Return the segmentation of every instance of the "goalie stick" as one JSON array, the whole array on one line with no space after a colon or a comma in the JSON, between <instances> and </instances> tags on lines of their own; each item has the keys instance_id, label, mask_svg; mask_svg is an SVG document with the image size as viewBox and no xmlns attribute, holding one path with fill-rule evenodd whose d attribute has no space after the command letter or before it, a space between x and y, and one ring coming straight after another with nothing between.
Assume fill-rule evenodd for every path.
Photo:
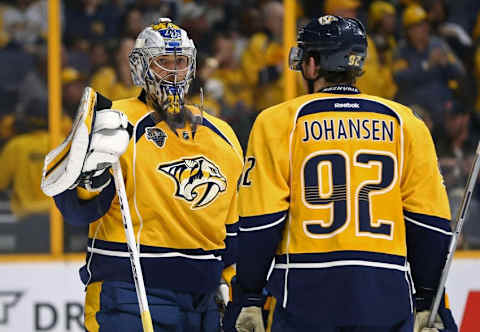
<instances>
[{"instance_id":1,"label":"goalie stick","mask_svg":"<svg viewBox=\"0 0 480 332\"><path fill-rule=\"evenodd\" d=\"M469 176L460 208L457 213L455 229L450 242L449 249L446 262L442 272L439 284L431 309L427 324L427 327L433 327L434 320L436 315L442 298L445 285L450 268L457 245L459 236L461 232L468 210L473 192L480 169L480 143L479 141L477 148L474 161Z\"/></svg>"},{"instance_id":2,"label":"goalie stick","mask_svg":"<svg viewBox=\"0 0 480 332\"><path fill-rule=\"evenodd\" d=\"M144 332L154 332L150 313L148 305L147 297L140 262L139 252L134 235L132 222L121 169L120 162L116 161L112 166L115 185L120 205L123 221L132 270L140 311L143 329Z\"/></svg>"}]
</instances>

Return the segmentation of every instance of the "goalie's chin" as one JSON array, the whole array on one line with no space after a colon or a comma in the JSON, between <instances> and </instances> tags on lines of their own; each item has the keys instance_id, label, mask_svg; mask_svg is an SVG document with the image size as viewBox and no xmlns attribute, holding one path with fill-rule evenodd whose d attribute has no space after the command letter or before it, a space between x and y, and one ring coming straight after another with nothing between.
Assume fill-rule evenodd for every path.
<instances>
[{"instance_id":1,"label":"goalie's chin","mask_svg":"<svg viewBox=\"0 0 480 332\"><path fill-rule=\"evenodd\" d=\"M151 108L155 110L155 116L157 119L157 121L165 121L172 130L180 129L185 128L186 124L189 122L193 130L201 121L198 115L194 116L193 112L187 106L182 103L180 104L176 103L172 105L171 103L165 102L161 104L154 100L148 97L148 104Z\"/></svg>"}]
</instances>

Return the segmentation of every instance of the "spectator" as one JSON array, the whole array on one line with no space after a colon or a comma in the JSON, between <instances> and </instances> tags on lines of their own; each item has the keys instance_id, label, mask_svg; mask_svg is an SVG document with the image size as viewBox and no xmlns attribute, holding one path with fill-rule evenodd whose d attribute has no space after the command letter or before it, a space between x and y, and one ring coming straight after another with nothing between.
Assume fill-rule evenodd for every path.
<instances>
[{"instance_id":1,"label":"spectator","mask_svg":"<svg viewBox=\"0 0 480 332\"><path fill-rule=\"evenodd\" d=\"M64 39L67 41L80 39L89 43L95 40L106 40L117 37L119 32L120 12L116 6L108 4L108 2L100 0L83 0L79 1L72 1L68 2L65 10L66 26Z\"/></svg>"},{"instance_id":2,"label":"spectator","mask_svg":"<svg viewBox=\"0 0 480 332\"><path fill-rule=\"evenodd\" d=\"M459 24L448 21L446 0L423 0L423 5L428 15L428 20L432 29L432 33L441 37L445 40L454 51L462 60L466 60L469 54L471 57L471 49L473 45L471 35Z\"/></svg>"},{"instance_id":3,"label":"spectator","mask_svg":"<svg viewBox=\"0 0 480 332\"><path fill-rule=\"evenodd\" d=\"M18 100L17 93L13 91L0 90L0 150L8 140L12 138L15 132L14 128L15 114L17 106Z\"/></svg>"},{"instance_id":4,"label":"spectator","mask_svg":"<svg viewBox=\"0 0 480 332\"><path fill-rule=\"evenodd\" d=\"M181 20L182 24L187 30L191 32L191 37L195 42L196 47L199 54L206 53L211 53L211 38L210 31L211 27L207 19L206 7L195 2L191 2L184 5L181 11Z\"/></svg>"},{"instance_id":5,"label":"spectator","mask_svg":"<svg viewBox=\"0 0 480 332\"><path fill-rule=\"evenodd\" d=\"M371 35L377 50L380 63L386 63L391 64L394 48L395 50L397 44L395 36L396 20L396 11L394 6L388 2L379 0L372 2L369 9L368 22L369 34Z\"/></svg>"},{"instance_id":6,"label":"spectator","mask_svg":"<svg viewBox=\"0 0 480 332\"><path fill-rule=\"evenodd\" d=\"M444 111L446 104L452 100L453 94L450 87L454 87L465 75L463 66L454 55L446 43L438 37L430 36L429 25L427 21L427 15L423 8L416 4L407 8L403 14L403 24L406 30L406 39L400 42L394 58L394 78L398 88L396 99L407 104L417 104L429 110L436 126L441 126L441 122L444 118Z\"/></svg>"},{"instance_id":7,"label":"spectator","mask_svg":"<svg viewBox=\"0 0 480 332\"><path fill-rule=\"evenodd\" d=\"M8 42L9 40L9 36L6 30L5 31L4 19L4 15L5 11L9 8L6 4L0 3L0 48L5 46Z\"/></svg>"},{"instance_id":8,"label":"spectator","mask_svg":"<svg viewBox=\"0 0 480 332\"><path fill-rule=\"evenodd\" d=\"M144 26L144 20L143 15L140 9L135 6L131 6L125 13L122 20L124 22L121 24L123 27L123 37L129 37L135 39L142 30Z\"/></svg>"},{"instance_id":9,"label":"spectator","mask_svg":"<svg viewBox=\"0 0 480 332\"><path fill-rule=\"evenodd\" d=\"M24 115L20 121L24 124L26 133L12 138L5 146L0 155L0 190L5 190L11 186L12 188L11 203L11 208L16 217L20 219L27 218L37 215L44 215L48 214L50 203L49 198L43 194L40 188L40 184L44 159L49 147L48 143L47 116L48 113L46 100L42 100L32 99L26 107Z\"/></svg>"},{"instance_id":10,"label":"spectator","mask_svg":"<svg viewBox=\"0 0 480 332\"><path fill-rule=\"evenodd\" d=\"M19 87L19 91L21 91L21 98L18 110L21 112L32 99L41 99L46 100L48 97L48 67L47 69L48 62L48 56L46 46L44 48L38 51L34 56L34 65L25 76Z\"/></svg>"},{"instance_id":11,"label":"spectator","mask_svg":"<svg viewBox=\"0 0 480 332\"><path fill-rule=\"evenodd\" d=\"M474 154L474 147L469 140L470 114L459 102L448 102L446 106L444 124L444 130L443 135L438 135L437 147L439 158L439 164L442 170L446 187L448 192L452 192L458 187L464 186L469 169L467 160Z\"/></svg>"},{"instance_id":12,"label":"spectator","mask_svg":"<svg viewBox=\"0 0 480 332\"><path fill-rule=\"evenodd\" d=\"M83 95L83 91L86 86L86 80L84 76L78 71L74 68L70 67L67 67L62 70L62 75L61 79L62 83L62 101L63 111L67 118L73 118L75 115L82 96ZM68 121L65 118L63 127L64 133L68 133L70 129L68 126Z\"/></svg>"},{"instance_id":13,"label":"spectator","mask_svg":"<svg viewBox=\"0 0 480 332\"><path fill-rule=\"evenodd\" d=\"M446 110L445 127L445 135L440 136L437 145L439 153L439 165L443 175L449 198L453 218L456 217L463 198L464 190L473 160L475 147L469 138L470 120L470 115L461 104L457 103L449 103ZM476 196L473 196L459 245L462 248L480 248L480 227L476 226L479 215L480 202Z\"/></svg>"},{"instance_id":14,"label":"spectator","mask_svg":"<svg viewBox=\"0 0 480 332\"><path fill-rule=\"evenodd\" d=\"M196 75L196 79L190 88L191 96L187 97L189 103L201 106L201 110L220 118L225 111L223 98L224 96L224 87L222 82L212 77L212 73L218 68L218 62L216 59L199 56L197 66L198 70L198 74ZM202 93L202 88L203 90L203 96Z\"/></svg>"},{"instance_id":15,"label":"spectator","mask_svg":"<svg viewBox=\"0 0 480 332\"><path fill-rule=\"evenodd\" d=\"M283 87L284 83L283 68L285 57L283 50L283 22L284 10L283 6L280 2L272 1L263 5L261 14L264 25L264 31L259 33L254 34L251 38L242 58L242 67L246 77L246 82L248 83L253 94L254 108L256 111L260 111L268 107L283 101Z\"/></svg>"},{"instance_id":16,"label":"spectator","mask_svg":"<svg viewBox=\"0 0 480 332\"><path fill-rule=\"evenodd\" d=\"M150 24L154 22L160 17L169 17L175 21L179 17L179 13L180 9L179 1L173 0L139 0L135 2L138 8L141 10L144 21L146 25Z\"/></svg>"},{"instance_id":17,"label":"spectator","mask_svg":"<svg viewBox=\"0 0 480 332\"><path fill-rule=\"evenodd\" d=\"M122 99L126 98L135 97L139 96L141 89L133 84L131 77L129 66L129 60L128 56L130 52L134 46L134 39L130 38L124 38L120 40L120 41L117 49L115 53L115 67L116 79L112 86L111 86L109 94L112 100Z\"/></svg>"},{"instance_id":18,"label":"spectator","mask_svg":"<svg viewBox=\"0 0 480 332\"><path fill-rule=\"evenodd\" d=\"M141 89L133 85L131 78L128 55L134 45L134 40L128 37L121 39L113 53L114 59L114 68L103 67L93 75L91 82L91 86L96 90L110 99L114 100L126 98L135 97L140 94Z\"/></svg>"},{"instance_id":19,"label":"spectator","mask_svg":"<svg viewBox=\"0 0 480 332\"><path fill-rule=\"evenodd\" d=\"M0 49L0 63L4 64L0 73L0 89L7 90L17 91L28 73L34 66L35 57L24 49L21 43L14 38L11 38L6 46Z\"/></svg>"},{"instance_id":20,"label":"spectator","mask_svg":"<svg viewBox=\"0 0 480 332\"><path fill-rule=\"evenodd\" d=\"M234 109L238 107L248 110L252 109L253 105L252 95L252 91L248 89L246 82L245 74L241 67L240 61L235 56L235 41L233 33L227 32L223 33L219 33L214 40L214 57L218 64L218 68L213 72L212 76L222 82L224 87L224 97L227 109Z\"/></svg>"},{"instance_id":21,"label":"spectator","mask_svg":"<svg viewBox=\"0 0 480 332\"><path fill-rule=\"evenodd\" d=\"M32 14L34 11L33 9L29 15L29 8L33 1L31 0L15 0L13 6L8 7L3 14L3 20L4 28L9 37L10 41L14 41L24 47L30 48L40 38L42 30L37 25Z\"/></svg>"},{"instance_id":22,"label":"spectator","mask_svg":"<svg viewBox=\"0 0 480 332\"><path fill-rule=\"evenodd\" d=\"M364 74L357 79L357 86L361 92L387 98L391 98L395 90L395 88L391 74L390 67L386 64L382 66L379 61L379 57L376 48L375 43L371 40L370 36L367 36L368 48L367 57L364 64ZM324 6L326 14L335 15L354 18L358 18L358 10L360 6L360 2L356 0L326 0Z\"/></svg>"},{"instance_id":23,"label":"spectator","mask_svg":"<svg viewBox=\"0 0 480 332\"><path fill-rule=\"evenodd\" d=\"M383 85L383 96L390 99L394 97L397 88L393 80L391 68L393 55L397 45L395 37L396 19L396 14L395 7L386 1L374 1L369 8L369 14L368 23L371 39L372 39L376 49L378 57L378 76Z\"/></svg>"}]
</instances>

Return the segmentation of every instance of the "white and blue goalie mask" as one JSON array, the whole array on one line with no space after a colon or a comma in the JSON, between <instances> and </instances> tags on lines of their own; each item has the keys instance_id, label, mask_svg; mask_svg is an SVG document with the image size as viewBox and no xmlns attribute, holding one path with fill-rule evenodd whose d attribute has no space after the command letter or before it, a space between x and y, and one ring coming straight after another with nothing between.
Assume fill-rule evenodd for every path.
<instances>
[{"instance_id":1,"label":"white and blue goalie mask","mask_svg":"<svg viewBox=\"0 0 480 332\"><path fill-rule=\"evenodd\" d=\"M174 24L167 18L161 18L158 23L145 28L139 35L129 56L132 79L135 85L143 87L154 104L171 115L178 114L181 110L184 100L184 96L188 91L191 81L195 78L196 58L196 49L193 42L188 36L185 30Z\"/></svg>"}]
</instances>

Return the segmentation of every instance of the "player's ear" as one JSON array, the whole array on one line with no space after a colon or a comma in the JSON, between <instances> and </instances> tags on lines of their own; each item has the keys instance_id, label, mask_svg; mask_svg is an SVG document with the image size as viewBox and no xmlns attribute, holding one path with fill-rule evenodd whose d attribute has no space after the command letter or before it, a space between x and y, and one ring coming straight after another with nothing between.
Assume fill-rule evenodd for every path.
<instances>
[{"instance_id":1,"label":"player's ear","mask_svg":"<svg viewBox=\"0 0 480 332\"><path fill-rule=\"evenodd\" d=\"M313 57L311 56L305 60L303 64L304 74L306 78L311 79L317 77L319 68L318 67L315 63L315 61Z\"/></svg>"}]
</instances>

